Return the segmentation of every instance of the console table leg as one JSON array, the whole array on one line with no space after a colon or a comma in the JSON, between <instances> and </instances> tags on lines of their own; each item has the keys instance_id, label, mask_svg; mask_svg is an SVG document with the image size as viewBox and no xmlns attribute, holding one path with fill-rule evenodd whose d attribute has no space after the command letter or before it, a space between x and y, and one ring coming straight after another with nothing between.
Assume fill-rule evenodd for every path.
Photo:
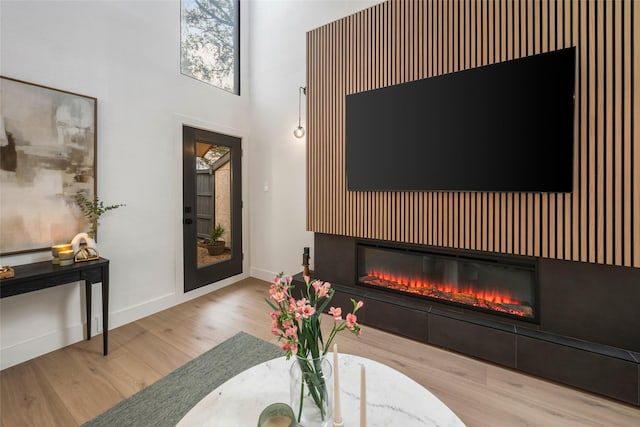
<instances>
[{"instance_id":1,"label":"console table leg","mask_svg":"<svg viewBox=\"0 0 640 427\"><path fill-rule=\"evenodd\" d=\"M87 336L87 340L90 340L91 336L91 320L92 298L92 284L89 280L85 280L86 307L86 320Z\"/></svg>"},{"instance_id":2,"label":"console table leg","mask_svg":"<svg viewBox=\"0 0 640 427\"><path fill-rule=\"evenodd\" d=\"M103 354L106 356L108 353L108 339L109 323L108 319L109 313L109 273L108 268L103 268L102 281L102 297L103 331Z\"/></svg>"}]
</instances>

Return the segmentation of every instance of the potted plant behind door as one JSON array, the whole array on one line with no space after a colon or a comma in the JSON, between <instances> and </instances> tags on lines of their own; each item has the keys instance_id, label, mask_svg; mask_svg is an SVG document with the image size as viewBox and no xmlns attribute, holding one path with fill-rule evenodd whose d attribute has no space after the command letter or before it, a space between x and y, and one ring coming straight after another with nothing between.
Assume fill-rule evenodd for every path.
<instances>
[{"instance_id":1,"label":"potted plant behind door","mask_svg":"<svg viewBox=\"0 0 640 427\"><path fill-rule=\"evenodd\" d=\"M225 240L219 240L225 230L223 226L219 223L214 227L213 227L209 235L209 238L206 246L209 254L213 256L222 254L224 252L225 244Z\"/></svg>"}]
</instances>

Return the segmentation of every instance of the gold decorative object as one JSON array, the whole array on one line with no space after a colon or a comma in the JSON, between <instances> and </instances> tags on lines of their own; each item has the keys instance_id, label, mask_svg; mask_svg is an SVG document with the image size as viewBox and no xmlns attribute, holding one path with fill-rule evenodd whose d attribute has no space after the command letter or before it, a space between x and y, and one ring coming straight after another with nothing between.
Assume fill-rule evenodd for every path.
<instances>
[{"instance_id":1,"label":"gold decorative object","mask_svg":"<svg viewBox=\"0 0 640 427\"><path fill-rule=\"evenodd\" d=\"M59 264L61 266L68 266L73 264L74 262L74 252L71 248L67 250L63 250L58 252Z\"/></svg>"},{"instance_id":2,"label":"gold decorative object","mask_svg":"<svg viewBox=\"0 0 640 427\"><path fill-rule=\"evenodd\" d=\"M55 245L51 247L52 257L52 263L56 265L59 264L60 259L59 256L59 252L62 251L69 250L73 249L70 243L66 244L61 244Z\"/></svg>"},{"instance_id":3,"label":"gold decorative object","mask_svg":"<svg viewBox=\"0 0 640 427\"><path fill-rule=\"evenodd\" d=\"M76 253L74 258L75 262L83 262L88 261L95 260L99 259L99 254L96 248L82 245Z\"/></svg>"},{"instance_id":4,"label":"gold decorative object","mask_svg":"<svg viewBox=\"0 0 640 427\"><path fill-rule=\"evenodd\" d=\"M73 239L71 243L73 251L75 255L75 262L82 262L94 260L99 259L99 254L96 243L87 233L78 233Z\"/></svg>"},{"instance_id":5,"label":"gold decorative object","mask_svg":"<svg viewBox=\"0 0 640 427\"><path fill-rule=\"evenodd\" d=\"M0 268L0 279L4 279L11 278L15 276L15 273L13 268L8 266L3 266L1 267Z\"/></svg>"}]
</instances>

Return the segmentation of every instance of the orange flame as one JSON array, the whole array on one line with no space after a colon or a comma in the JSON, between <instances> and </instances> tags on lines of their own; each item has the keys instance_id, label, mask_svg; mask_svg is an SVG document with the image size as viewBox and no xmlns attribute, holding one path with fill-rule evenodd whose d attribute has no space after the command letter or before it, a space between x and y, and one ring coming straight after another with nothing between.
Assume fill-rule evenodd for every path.
<instances>
[{"instance_id":1,"label":"orange flame","mask_svg":"<svg viewBox=\"0 0 640 427\"><path fill-rule=\"evenodd\" d=\"M528 315L525 312L512 306L523 305L523 302L506 293L501 292L497 290L479 290L475 289L470 285L458 285L451 283L441 283L431 282L421 277L404 275L400 275L382 270L372 270L368 272L368 276L377 278L383 280L385 284L374 283L376 285L412 293L416 293L433 298L446 300L481 307L525 317Z\"/></svg>"}]
</instances>

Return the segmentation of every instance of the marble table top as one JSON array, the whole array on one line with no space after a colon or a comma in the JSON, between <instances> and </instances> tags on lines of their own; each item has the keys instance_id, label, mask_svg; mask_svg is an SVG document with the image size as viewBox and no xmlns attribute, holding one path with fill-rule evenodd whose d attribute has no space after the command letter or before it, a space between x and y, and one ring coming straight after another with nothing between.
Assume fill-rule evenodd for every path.
<instances>
[{"instance_id":1,"label":"marble table top","mask_svg":"<svg viewBox=\"0 0 640 427\"><path fill-rule=\"evenodd\" d=\"M360 379L361 365L365 365L367 382L367 427L398 426L406 427L419 426L439 426L464 427L463 422L443 403L425 388L407 376L383 364L362 357L340 353L339 358L339 369L341 402L344 427L359 427L360 407ZM289 404L289 368L293 362L282 357L259 364L232 378L214 390L191 409L177 425L181 427L209 426L232 427L255 427L261 411L271 403L282 402ZM332 352L326 356L332 361Z\"/></svg>"}]
</instances>

